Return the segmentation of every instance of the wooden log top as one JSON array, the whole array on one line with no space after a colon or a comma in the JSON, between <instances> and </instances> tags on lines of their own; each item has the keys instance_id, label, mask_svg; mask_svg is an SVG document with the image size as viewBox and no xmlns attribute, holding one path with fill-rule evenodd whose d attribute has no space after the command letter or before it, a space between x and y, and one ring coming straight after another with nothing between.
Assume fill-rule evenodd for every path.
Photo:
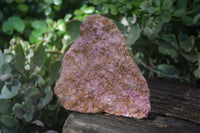
<instances>
[{"instance_id":1,"label":"wooden log top","mask_svg":"<svg viewBox=\"0 0 200 133\"><path fill-rule=\"evenodd\" d=\"M67 119L65 124L63 128L63 133L77 133L81 132L86 133L123 133L159 133L163 132L168 133L200 133L200 89L196 89L191 86L183 84L171 82L172 81L154 80L149 80L148 83L150 90L150 97L152 109L147 119L139 120L132 118L121 117L107 114L84 114L76 112L71 113Z\"/></svg>"}]
</instances>

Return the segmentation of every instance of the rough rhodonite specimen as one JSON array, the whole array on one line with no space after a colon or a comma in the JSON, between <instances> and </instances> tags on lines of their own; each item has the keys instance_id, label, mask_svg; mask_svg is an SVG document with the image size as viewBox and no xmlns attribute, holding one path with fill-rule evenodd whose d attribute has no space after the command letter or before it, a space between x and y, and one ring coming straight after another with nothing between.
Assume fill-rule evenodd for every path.
<instances>
[{"instance_id":1,"label":"rough rhodonite specimen","mask_svg":"<svg viewBox=\"0 0 200 133\"><path fill-rule=\"evenodd\" d=\"M61 75L55 86L55 92L64 107L68 110L72 110L87 113L95 113L106 112L112 114L124 116L128 117L143 118L147 117L150 110L149 91L146 81L142 75L139 69L130 56L123 36L115 24L110 20L102 16L98 15L92 15L86 18L86 22L82 23L80 30L80 35L75 41L65 55L62 64L62 70Z\"/></svg>"}]
</instances>

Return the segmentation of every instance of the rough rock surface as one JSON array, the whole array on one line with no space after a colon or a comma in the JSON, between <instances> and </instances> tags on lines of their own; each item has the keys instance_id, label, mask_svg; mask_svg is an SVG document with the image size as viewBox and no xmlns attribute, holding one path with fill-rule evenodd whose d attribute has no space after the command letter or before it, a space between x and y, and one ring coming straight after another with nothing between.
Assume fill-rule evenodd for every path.
<instances>
[{"instance_id":1,"label":"rough rock surface","mask_svg":"<svg viewBox=\"0 0 200 133\"><path fill-rule=\"evenodd\" d=\"M92 15L86 18L86 22L82 23L80 30L80 35L75 41L65 55L62 64L62 70L61 75L55 86L55 92L57 96L60 100L65 109L87 113L95 113L106 112L112 114L124 116L129 117L142 118L146 118L151 108L149 98L149 90L146 81L142 75L139 69L130 56L123 36L115 24L110 20L102 16L98 15Z\"/></svg>"}]
</instances>

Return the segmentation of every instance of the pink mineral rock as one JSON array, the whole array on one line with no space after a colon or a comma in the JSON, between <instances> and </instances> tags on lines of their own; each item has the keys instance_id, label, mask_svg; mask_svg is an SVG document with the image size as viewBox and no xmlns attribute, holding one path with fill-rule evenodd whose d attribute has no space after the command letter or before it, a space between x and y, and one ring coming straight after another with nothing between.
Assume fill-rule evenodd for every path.
<instances>
[{"instance_id":1,"label":"pink mineral rock","mask_svg":"<svg viewBox=\"0 0 200 133\"><path fill-rule=\"evenodd\" d=\"M147 117L148 114L151 108L149 98L149 91L148 86L145 79L142 75L139 69L129 54L125 41L123 36L115 24L110 20L100 15L92 15L86 18L86 22L82 23L80 30L80 35L75 41L65 55L62 64L62 70L61 75L55 86L55 93L60 100L65 109L87 113L96 113L105 112L121 116L131 117L138 118L138 119Z\"/></svg>"}]
</instances>

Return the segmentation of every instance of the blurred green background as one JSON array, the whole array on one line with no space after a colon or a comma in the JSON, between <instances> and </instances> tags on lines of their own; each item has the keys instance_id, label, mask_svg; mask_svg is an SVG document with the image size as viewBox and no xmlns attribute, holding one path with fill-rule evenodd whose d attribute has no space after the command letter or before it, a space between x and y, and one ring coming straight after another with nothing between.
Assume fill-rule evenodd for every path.
<instances>
[{"instance_id":1,"label":"blurred green background","mask_svg":"<svg viewBox=\"0 0 200 133\"><path fill-rule=\"evenodd\" d=\"M131 55L140 68L144 76L148 79L159 78L163 78L167 80L175 80L188 83L199 86L200 76L200 0L101 0L1 0L0 3L0 89L0 133L24 132L39 132L51 130L60 133L68 112L61 107L59 102L53 93L55 83L59 76L61 63L64 54L79 34L79 27L86 17L92 14L101 14L113 20L125 37L128 48Z\"/></svg>"}]
</instances>

